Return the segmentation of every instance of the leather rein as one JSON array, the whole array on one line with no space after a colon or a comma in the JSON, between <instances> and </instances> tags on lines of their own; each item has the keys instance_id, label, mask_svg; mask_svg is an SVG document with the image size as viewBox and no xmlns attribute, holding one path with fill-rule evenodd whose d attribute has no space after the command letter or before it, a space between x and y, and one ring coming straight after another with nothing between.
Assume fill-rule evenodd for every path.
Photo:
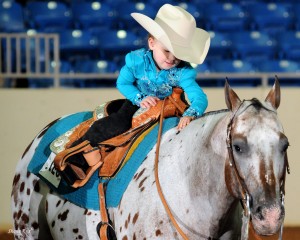
<instances>
[{"instance_id":1,"label":"leather rein","mask_svg":"<svg viewBox=\"0 0 300 240\"><path fill-rule=\"evenodd\" d=\"M164 114L163 116L165 102L167 98L165 98L162 105L159 123L159 129L158 133L156 149L155 160L154 172L155 176L155 181L158 193L162 203L167 213L167 214L178 233L180 234L183 239L187 240L189 239L185 233L183 231L177 222L163 194L159 178L158 171L159 153L161 138L162 134L163 118ZM170 99L173 104L177 107L182 115L184 111L185 110L180 108L180 107L173 98L169 96L168 98ZM214 238L208 237L203 235L199 233L195 233L206 239L211 240L215 240Z\"/></svg>"}]
</instances>

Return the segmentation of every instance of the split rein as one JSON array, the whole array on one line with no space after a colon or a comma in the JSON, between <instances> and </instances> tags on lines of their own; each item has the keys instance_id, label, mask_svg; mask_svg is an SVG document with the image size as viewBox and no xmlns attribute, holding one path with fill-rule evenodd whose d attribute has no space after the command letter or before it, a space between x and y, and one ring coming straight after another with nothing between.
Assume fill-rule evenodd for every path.
<instances>
[{"instance_id":1,"label":"split rein","mask_svg":"<svg viewBox=\"0 0 300 240\"><path fill-rule=\"evenodd\" d=\"M186 240L190 239L187 236L180 227L175 218L163 194L159 178L158 171L159 154L160 144L161 140L163 123L164 109L165 102L167 98L165 98L162 105L159 123L159 129L157 139L156 151L155 156L155 165L154 167L155 181L159 196L164 207L172 223L177 231L181 236L181 237ZM170 99L173 104L177 107L181 114L183 114L183 110L179 107L175 100L170 96L168 98ZM203 238L210 240L215 240L214 238L208 237L203 235L199 233L196 234L200 235Z\"/></svg>"}]
</instances>

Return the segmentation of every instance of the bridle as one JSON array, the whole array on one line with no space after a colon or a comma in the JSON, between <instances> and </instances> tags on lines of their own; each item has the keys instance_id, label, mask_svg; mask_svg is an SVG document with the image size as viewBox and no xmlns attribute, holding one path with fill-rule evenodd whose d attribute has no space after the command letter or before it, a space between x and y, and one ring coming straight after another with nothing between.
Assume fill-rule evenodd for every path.
<instances>
[{"instance_id":1,"label":"bridle","mask_svg":"<svg viewBox=\"0 0 300 240\"><path fill-rule=\"evenodd\" d=\"M241 239L248 239L248 232L251 213L250 200L251 202L252 197L247 188L246 184L244 180L241 176L238 170L235 159L233 154L232 141L232 126L234 121L236 117L242 113L249 107L253 105L253 101L249 100L243 100L238 107L237 110L233 113L227 126L227 134L226 141L228 152L228 158L230 169L232 169L233 173L236 178L240 190L241 196L241 202L244 210L243 215L243 219L242 234ZM290 175L290 170L287 155L286 153L285 158L285 166L286 170L283 175L280 185L281 201L282 206L284 206L285 182L286 172ZM272 109L262 105L263 108L276 114L278 113ZM283 227L283 223L282 223L280 231L279 239L281 240L282 238ZM242 108L245 102L250 102L249 104Z\"/></svg>"}]
</instances>

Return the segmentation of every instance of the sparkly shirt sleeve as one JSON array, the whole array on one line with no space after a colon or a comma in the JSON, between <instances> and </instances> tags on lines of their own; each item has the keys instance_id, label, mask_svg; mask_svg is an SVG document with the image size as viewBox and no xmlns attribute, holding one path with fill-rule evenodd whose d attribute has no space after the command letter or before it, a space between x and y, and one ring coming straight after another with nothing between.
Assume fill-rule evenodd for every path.
<instances>
[{"instance_id":1,"label":"sparkly shirt sleeve","mask_svg":"<svg viewBox=\"0 0 300 240\"><path fill-rule=\"evenodd\" d=\"M139 90L134 84L136 80L134 73L135 69L134 68L134 63L132 55L132 53L128 53L125 58L125 64L122 68L116 83L117 85L117 89L129 100L134 104L138 105L139 106L141 101L144 97L142 93Z\"/></svg>"},{"instance_id":2,"label":"sparkly shirt sleeve","mask_svg":"<svg viewBox=\"0 0 300 240\"><path fill-rule=\"evenodd\" d=\"M189 116L198 117L202 115L205 111L207 107L208 103L207 97L206 95L196 81L196 72L192 67L188 67L182 70L182 74L179 85L183 89L187 96L190 102L190 107L184 112L183 116Z\"/></svg>"}]
</instances>

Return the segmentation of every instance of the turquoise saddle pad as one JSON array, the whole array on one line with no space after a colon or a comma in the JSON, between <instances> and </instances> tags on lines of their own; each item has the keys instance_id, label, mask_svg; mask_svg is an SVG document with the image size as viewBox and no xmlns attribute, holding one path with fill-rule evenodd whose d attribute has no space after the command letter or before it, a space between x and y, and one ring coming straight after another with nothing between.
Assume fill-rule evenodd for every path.
<instances>
[{"instance_id":1,"label":"turquoise saddle pad","mask_svg":"<svg viewBox=\"0 0 300 240\"><path fill-rule=\"evenodd\" d=\"M50 145L55 139L82 122L92 117L92 112L79 112L62 118L51 126L44 135L38 146L28 167L28 171L34 173L46 182L48 186L69 201L81 207L89 209L99 210L99 206L98 185L100 181L107 181L98 177L98 171L95 172L87 183L83 187L75 189L67 185L67 183L62 179L58 187L53 186L49 181L38 173L51 154ZM130 158L116 176L107 182L106 197L106 201L107 207L114 207L118 206L122 196L138 168L142 163L151 149L156 144L158 131L158 125L156 125L143 139L133 153ZM164 120L163 127L163 133L178 125L178 118L172 117Z\"/></svg>"}]
</instances>

